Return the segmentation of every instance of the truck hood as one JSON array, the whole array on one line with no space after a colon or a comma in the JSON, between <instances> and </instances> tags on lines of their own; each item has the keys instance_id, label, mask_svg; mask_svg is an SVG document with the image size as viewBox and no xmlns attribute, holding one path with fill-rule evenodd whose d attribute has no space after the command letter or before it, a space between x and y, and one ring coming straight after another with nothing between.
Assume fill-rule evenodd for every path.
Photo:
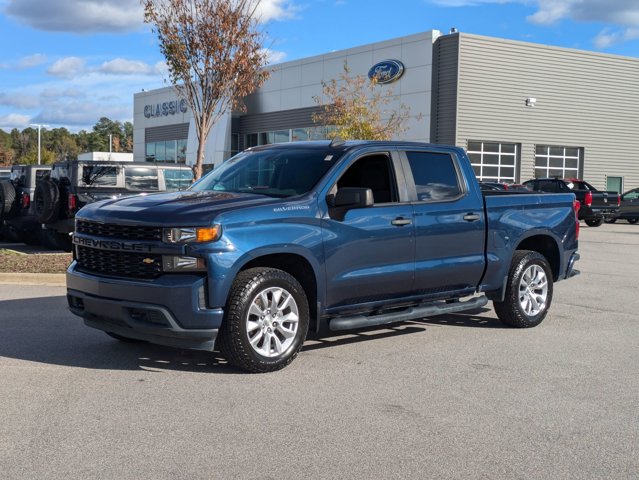
<instances>
[{"instance_id":1,"label":"truck hood","mask_svg":"<svg viewBox=\"0 0 639 480\"><path fill-rule=\"evenodd\" d=\"M197 226L211 224L216 216L226 211L274 203L279 203L284 200L261 195L246 193L216 192L178 192L141 195L106 200L90 204L80 210L76 216L78 219L108 223L124 222L130 224L140 224L156 226Z\"/></svg>"}]
</instances>

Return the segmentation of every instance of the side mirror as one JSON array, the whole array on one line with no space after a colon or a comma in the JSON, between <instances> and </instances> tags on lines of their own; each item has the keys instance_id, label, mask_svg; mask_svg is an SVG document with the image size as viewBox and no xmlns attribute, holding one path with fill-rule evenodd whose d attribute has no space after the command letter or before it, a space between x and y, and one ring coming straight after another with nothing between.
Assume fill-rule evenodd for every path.
<instances>
[{"instance_id":1,"label":"side mirror","mask_svg":"<svg viewBox=\"0 0 639 480\"><path fill-rule=\"evenodd\" d=\"M341 208L363 208L372 206L374 203L374 198L371 188L348 187L343 187L338 190L336 195L335 195L330 203L330 207Z\"/></svg>"}]
</instances>

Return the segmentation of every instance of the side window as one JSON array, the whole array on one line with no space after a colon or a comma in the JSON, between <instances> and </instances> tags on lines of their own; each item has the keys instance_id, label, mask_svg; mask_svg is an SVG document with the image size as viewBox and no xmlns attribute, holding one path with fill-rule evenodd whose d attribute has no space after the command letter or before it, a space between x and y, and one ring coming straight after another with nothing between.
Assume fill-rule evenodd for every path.
<instances>
[{"instance_id":1,"label":"side window","mask_svg":"<svg viewBox=\"0 0 639 480\"><path fill-rule=\"evenodd\" d=\"M429 152L406 152L407 157L416 187L418 201L443 201L455 199L461 194L461 190L457 173L452 157L448 154Z\"/></svg>"},{"instance_id":2,"label":"side window","mask_svg":"<svg viewBox=\"0 0 639 480\"><path fill-rule=\"evenodd\" d=\"M342 176L337 183L338 189L348 187L370 188L372 190L375 204L382 203L398 202L398 198L396 184L392 169L390 155L386 154L375 154L358 159Z\"/></svg>"},{"instance_id":3,"label":"side window","mask_svg":"<svg viewBox=\"0 0 639 480\"><path fill-rule=\"evenodd\" d=\"M125 169L125 189L132 191L151 191L158 190L158 176L156 168L148 167L127 167Z\"/></svg>"},{"instance_id":4,"label":"side window","mask_svg":"<svg viewBox=\"0 0 639 480\"><path fill-rule=\"evenodd\" d=\"M538 186L538 190L540 191L552 193L556 193L558 189L558 187L554 181L550 180L551 181L545 180L543 181L539 181Z\"/></svg>"},{"instance_id":5,"label":"side window","mask_svg":"<svg viewBox=\"0 0 639 480\"><path fill-rule=\"evenodd\" d=\"M165 181L165 186L167 191L179 191L186 190L191 184L193 180L192 170L188 167L181 169L162 169Z\"/></svg>"}]
</instances>

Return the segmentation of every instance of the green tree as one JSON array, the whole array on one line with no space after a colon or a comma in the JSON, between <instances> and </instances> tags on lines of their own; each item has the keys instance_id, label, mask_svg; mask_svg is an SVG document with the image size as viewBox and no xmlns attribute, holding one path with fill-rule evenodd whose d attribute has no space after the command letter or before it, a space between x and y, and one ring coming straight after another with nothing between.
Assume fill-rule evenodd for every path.
<instances>
[{"instance_id":1,"label":"green tree","mask_svg":"<svg viewBox=\"0 0 639 480\"><path fill-rule=\"evenodd\" d=\"M43 146L55 154L56 161L68 159L76 159L79 152L78 146L76 142L75 135L71 134L66 128L56 128L46 132L47 133L43 140Z\"/></svg>"},{"instance_id":2,"label":"green tree","mask_svg":"<svg viewBox=\"0 0 639 480\"><path fill-rule=\"evenodd\" d=\"M25 164L38 164L38 151L37 146L31 149L25 154L18 158L16 163ZM51 151L46 148L41 148L41 164L51 164L58 160L57 159L55 153Z\"/></svg>"},{"instance_id":3,"label":"green tree","mask_svg":"<svg viewBox=\"0 0 639 480\"><path fill-rule=\"evenodd\" d=\"M374 79L370 79L363 75L352 76L346 61L343 70L338 79L322 82L323 95L327 101L318 96L314 97L315 102L321 107L321 111L313 116L313 121L319 125L336 127L335 136L344 139L375 140L389 140L407 130L406 123L410 115L410 108L402 104L396 109L387 109L393 98L393 90L380 84Z\"/></svg>"},{"instance_id":4,"label":"green tree","mask_svg":"<svg viewBox=\"0 0 639 480\"><path fill-rule=\"evenodd\" d=\"M202 173L206 141L212 127L220 118L233 109L244 110L242 99L261 85L269 75L266 70L267 54L263 46L264 34L258 30L258 21L255 12L261 0L140 0L145 9L145 22L153 25L158 38L160 49L167 61L170 80L180 97L186 100L193 113L198 143L196 162L194 169L195 178L199 179Z\"/></svg>"}]
</instances>

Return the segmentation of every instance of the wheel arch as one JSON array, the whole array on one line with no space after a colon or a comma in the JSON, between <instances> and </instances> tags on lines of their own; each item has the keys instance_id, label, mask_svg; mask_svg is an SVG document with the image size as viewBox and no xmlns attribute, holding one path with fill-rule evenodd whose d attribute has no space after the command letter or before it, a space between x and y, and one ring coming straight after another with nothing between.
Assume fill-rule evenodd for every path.
<instances>
[{"instance_id":1,"label":"wheel arch","mask_svg":"<svg viewBox=\"0 0 639 480\"><path fill-rule=\"evenodd\" d=\"M309 326L309 331L319 328L319 318L320 314L318 304L322 300L319 289L319 284L317 270L309 259L299 253L283 252L270 252L247 258L234 275L234 279L241 272L251 268L262 267L273 268L281 270L286 272L293 276L301 285L307 297L309 308L310 319Z\"/></svg>"},{"instance_id":2,"label":"wheel arch","mask_svg":"<svg viewBox=\"0 0 639 480\"><path fill-rule=\"evenodd\" d=\"M557 281L560 275L561 267L561 255L559 246L556 240L551 236L542 234L538 234L525 238L516 246L515 251L520 250L528 250L537 252L544 256L548 262L550 266L554 281Z\"/></svg>"}]
</instances>

